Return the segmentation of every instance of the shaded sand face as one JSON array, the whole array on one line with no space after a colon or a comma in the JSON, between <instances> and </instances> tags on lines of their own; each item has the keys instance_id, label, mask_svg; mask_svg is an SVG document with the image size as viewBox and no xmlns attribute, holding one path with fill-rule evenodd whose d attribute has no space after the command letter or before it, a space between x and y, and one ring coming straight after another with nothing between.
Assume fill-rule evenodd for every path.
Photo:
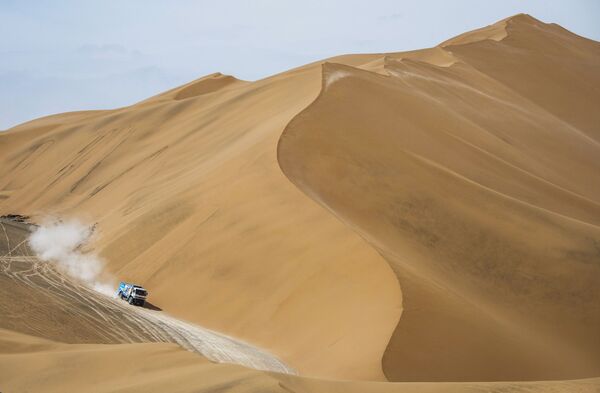
<instances>
[{"instance_id":1,"label":"shaded sand face","mask_svg":"<svg viewBox=\"0 0 600 393\"><path fill-rule=\"evenodd\" d=\"M383 357L383 370L391 381L533 380L590 377L600 370L600 142L600 115L589 106L600 102L600 45L524 15L506 21L506 35L501 39L481 39L482 30L440 48L456 59L454 65L434 64L392 54L385 59L385 75L327 62L323 68L324 88L319 98L289 124L279 143L280 165L291 181L357 231L389 261L399 279L403 295L403 314Z\"/></svg>"},{"instance_id":2,"label":"shaded sand face","mask_svg":"<svg viewBox=\"0 0 600 393\"><path fill-rule=\"evenodd\" d=\"M210 75L137 104L116 110L69 113L38 119L0 134L0 212L75 218L97 225L98 241L90 247L102 255L112 276L149 287L152 303L180 320L164 319L156 314L90 298L82 304L70 294L77 287L36 263L5 253L1 308L14 316L1 322L0 377L25 391L30 373L42 371L57 392L63 386L111 391L127 385L153 389L298 392L513 391L598 391L600 362L600 178L600 120L595 108L600 100L600 45L522 14L447 41L436 48L400 53L341 56L301 67L260 81L247 82L219 74ZM208 363L205 359L163 343L102 345L96 343L173 341L221 361L223 347L246 353L247 366L297 372L299 377ZM134 367L125 371L104 363L112 356L151 358L148 368ZM96 328L125 317L146 328L130 331ZM66 378L47 364L58 360L87 379ZM190 339L188 322L208 328ZM117 379L111 385L91 383L111 376ZM7 252L19 243L7 236ZM21 323L35 317L38 325ZM53 340L18 335L15 331Z\"/></svg>"}]
</instances>

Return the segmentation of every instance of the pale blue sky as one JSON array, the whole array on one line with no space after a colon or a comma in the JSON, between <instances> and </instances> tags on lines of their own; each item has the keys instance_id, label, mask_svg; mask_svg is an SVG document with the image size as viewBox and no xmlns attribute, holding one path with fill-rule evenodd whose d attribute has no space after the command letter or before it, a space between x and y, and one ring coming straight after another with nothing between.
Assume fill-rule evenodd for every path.
<instances>
[{"instance_id":1,"label":"pale blue sky","mask_svg":"<svg viewBox=\"0 0 600 393\"><path fill-rule=\"evenodd\" d=\"M72 110L111 108L127 105L217 70L247 80L254 80L316 60L340 54L397 51L429 47L465 31L484 26L516 13L525 12L545 22L555 22L576 33L600 41L600 1L524 1L441 0L381 1L286 1L282 0L246 1L106 1L0 1L0 130L40 116Z\"/></svg>"}]
</instances>

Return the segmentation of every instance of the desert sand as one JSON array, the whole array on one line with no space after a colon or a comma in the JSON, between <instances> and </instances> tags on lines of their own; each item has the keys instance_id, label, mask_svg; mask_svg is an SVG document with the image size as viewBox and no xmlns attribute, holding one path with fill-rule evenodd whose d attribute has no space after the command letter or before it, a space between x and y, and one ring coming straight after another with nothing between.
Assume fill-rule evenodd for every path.
<instances>
[{"instance_id":1,"label":"desert sand","mask_svg":"<svg viewBox=\"0 0 600 393\"><path fill-rule=\"evenodd\" d=\"M403 314L383 357L384 372L390 380L532 380L589 376L600 370L600 253L600 172L599 115L589 105L600 102L598 65L600 49L597 43L579 38L557 26L543 25L532 18L523 15L443 44L440 49L456 60L451 66L433 57L425 62L394 54L385 57L385 76L330 62L323 66L324 89L316 101L289 124L278 145L282 169L294 183L354 228L388 260L398 276L403 296ZM505 26L505 37L498 40L498 26Z\"/></svg>"},{"instance_id":2,"label":"desert sand","mask_svg":"<svg viewBox=\"0 0 600 393\"><path fill-rule=\"evenodd\" d=\"M69 391L84 391L92 393L121 392L136 390L159 393L166 392L182 393L187 392L310 393L351 393L372 392L379 393L414 392L418 393L435 392L478 392L495 390L522 392L554 392L575 391L583 393L596 392L600 379L587 379L571 381L503 383L394 383L320 380L281 374L267 373L233 365L215 364L171 344L160 343L104 345L98 344L63 344L6 330L0 329L0 378L4 390L16 392L37 391L62 393ZM130 366L125 367L115 358Z\"/></svg>"},{"instance_id":3,"label":"desert sand","mask_svg":"<svg viewBox=\"0 0 600 393\"><path fill-rule=\"evenodd\" d=\"M108 337L65 310L80 307L39 291L24 291L23 299L12 300L15 267L4 270L0 311L9 310L17 317L0 320L0 388L10 391L45 390L121 391L136 386L151 391L199 391L386 392L423 391L598 391L600 387L600 133L600 44L526 15L518 15L427 49L397 53L336 56L252 83L216 73L125 108L62 114L38 119L0 133L0 214L28 214L34 222L47 217L74 218L96 224L98 234L89 248L105 259L107 279L141 282L151 290L151 302L174 317L233 338L277 360L298 375L255 370L235 365L216 364L153 335ZM6 232L4 267L31 251L13 248L26 235L13 228ZM109 361L117 357L144 359L149 364L124 370ZM17 321L37 317L35 328ZM100 314L122 315L108 306Z\"/></svg>"}]
</instances>

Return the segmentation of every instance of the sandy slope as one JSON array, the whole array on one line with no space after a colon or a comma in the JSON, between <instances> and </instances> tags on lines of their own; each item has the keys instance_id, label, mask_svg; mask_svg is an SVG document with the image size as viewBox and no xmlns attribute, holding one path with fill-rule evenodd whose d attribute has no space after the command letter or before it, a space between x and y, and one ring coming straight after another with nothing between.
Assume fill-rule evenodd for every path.
<instances>
[{"instance_id":1,"label":"sandy slope","mask_svg":"<svg viewBox=\"0 0 600 393\"><path fill-rule=\"evenodd\" d=\"M345 393L462 392L503 391L537 393L566 392L597 392L600 379L549 382L481 383L394 383L327 381L287 375L262 372L232 365L214 364L193 353L185 351L171 343L103 345L99 344L64 344L0 329L0 386L3 390L15 393L30 392L46 392L84 391L91 393L128 392L133 391L182 393L186 392L287 393Z\"/></svg>"},{"instance_id":2,"label":"sandy slope","mask_svg":"<svg viewBox=\"0 0 600 393\"><path fill-rule=\"evenodd\" d=\"M331 392L465 392L495 389L534 392L574 391L593 392L598 388L598 379L550 382L480 383L456 384L434 383L384 383L324 380L293 376L277 359L248 345L216 333L175 320L161 312L131 307L85 288L56 271L49 263L39 261L28 255L27 244L22 242L26 231L24 225L0 221L0 226L6 237L0 239L0 298L12 300L0 304L0 390L14 392L55 392L74 391L97 392L119 392L140 389L151 392L285 392L308 393ZM235 363L253 368L211 363L197 353L220 363ZM286 371L288 374L260 373L257 369ZM165 342L175 342L192 352L184 351L181 347ZM87 342L120 344L81 344ZM130 342L146 342L137 345Z\"/></svg>"},{"instance_id":3,"label":"sandy slope","mask_svg":"<svg viewBox=\"0 0 600 393\"><path fill-rule=\"evenodd\" d=\"M599 44L524 15L451 39L436 48L393 54L339 56L252 83L215 73L127 108L62 114L32 121L0 134L0 213L70 216L98 223L100 237L96 244L114 278L140 281L151 290L153 302L168 312L267 349L304 375L332 378L410 381L468 381L569 379L599 376L600 288L600 203L598 145ZM598 390L599 380L517 383L384 383L324 381L271 374L288 392L437 391L521 390L525 391ZM91 348L83 358L95 365L102 351L125 351L129 356L173 349L160 344ZM175 379L182 390L205 386L195 376L181 377L179 368L165 358L162 384ZM116 367L101 375L121 375L133 385L147 385L148 371L134 368L129 375ZM60 387L61 372L44 367L66 349L35 356ZM198 362L206 374L229 375L229 368ZM15 386L21 386L29 374L15 363ZM256 383L264 391L273 386L261 372ZM74 368L89 363L70 358ZM238 389L233 381L220 390Z\"/></svg>"},{"instance_id":4,"label":"sandy slope","mask_svg":"<svg viewBox=\"0 0 600 393\"><path fill-rule=\"evenodd\" d=\"M178 320L161 311L129 306L125 302L105 296L71 281L60 274L47 263L31 257L0 257L0 292L3 297L14 299L9 306L4 304L0 307L1 316L0 327L69 343L108 343L163 342L175 343L190 351L199 353L213 362L236 364L255 369L273 371L284 373L296 372L274 356L260 349L241 341L193 324Z\"/></svg>"},{"instance_id":5,"label":"sandy slope","mask_svg":"<svg viewBox=\"0 0 600 393\"><path fill-rule=\"evenodd\" d=\"M600 148L600 114L592 107L600 102L600 45L524 15L460 37L413 59L410 54L389 55L385 60L385 75L337 64L325 64L322 95L287 126L279 145L279 158L283 171L298 186L368 240L389 261L399 279L403 295L403 314L383 358L384 371L389 380L415 381L528 380L596 377L600 368Z\"/></svg>"},{"instance_id":6,"label":"sandy slope","mask_svg":"<svg viewBox=\"0 0 600 393\"><path fill-rule=\"evenodd\" d=\"M212 364L199 356L183 350L174 344L121 344L117 345L89 344L64 344L24 335L0 329L0 386L4 391L17 393L24 392L124 392L133 390L148 392L224 392L228 391L243 392L283 392L276 381L259 372L237 366Z\"/></svg>"},{"instance_id":7,"label":"sandy slope","mask_svg":"<svg viewBox=\"0 0 600 393\"><path fill-rule=\"evenodd\" d=\"M60 342L77 344L90 343L118 344L123 343L158 342L176 343L187 350L198 353L214 362L236 364L256 369L295 374L295 371L271 354L237 339L176 319L149 303L144 308L129 306L126 302L99 293L86 287L63 273L51 263L40 260L31 254L26 241L29 232L25 224L4 221L0 218L0 229L5 238L0 237L0 298L10 300L0 302L0 328L32 335Z\"/></svg>"},{"instance_id":8,"label":"sandy slope","mask_svg":"<svg viewBox=\"0 0 600 393\"><path fill-rule=\"evenodd\" d=\"M320 65L315 64L251 84L220 75L211 75L131 107L118 110L59 115L30 122L0 134L0 212L47 215L74 216L88 222L98 222L99 247L114 278L141 282L151 290L153 302L176 316L243 339L274 352L303 373L351 378L384 379L379 361L399 317L401 300L398 283L388 264L366 242L298 190L282 174L276 159L276 143L286 123L315 98L320 88ZM349 64L368 62L374 55L339 58Z\"/></svg>"}]
</instances>

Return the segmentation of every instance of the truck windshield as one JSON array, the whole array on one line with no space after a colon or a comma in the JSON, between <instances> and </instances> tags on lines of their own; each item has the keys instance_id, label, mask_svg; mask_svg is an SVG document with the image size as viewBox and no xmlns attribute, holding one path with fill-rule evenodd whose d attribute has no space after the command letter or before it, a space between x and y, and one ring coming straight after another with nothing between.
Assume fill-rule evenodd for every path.
<instances>
[{"instance_id":1,"label":"truck windshield","mask_svg":"<svg viewBox=\"0 0 600 393\"><path fill-rule=\"evenodd\" d=\"M136 289L135 294L139 296L147 296L147 291L138 289Z\"/></svg>"}]
</instances>

